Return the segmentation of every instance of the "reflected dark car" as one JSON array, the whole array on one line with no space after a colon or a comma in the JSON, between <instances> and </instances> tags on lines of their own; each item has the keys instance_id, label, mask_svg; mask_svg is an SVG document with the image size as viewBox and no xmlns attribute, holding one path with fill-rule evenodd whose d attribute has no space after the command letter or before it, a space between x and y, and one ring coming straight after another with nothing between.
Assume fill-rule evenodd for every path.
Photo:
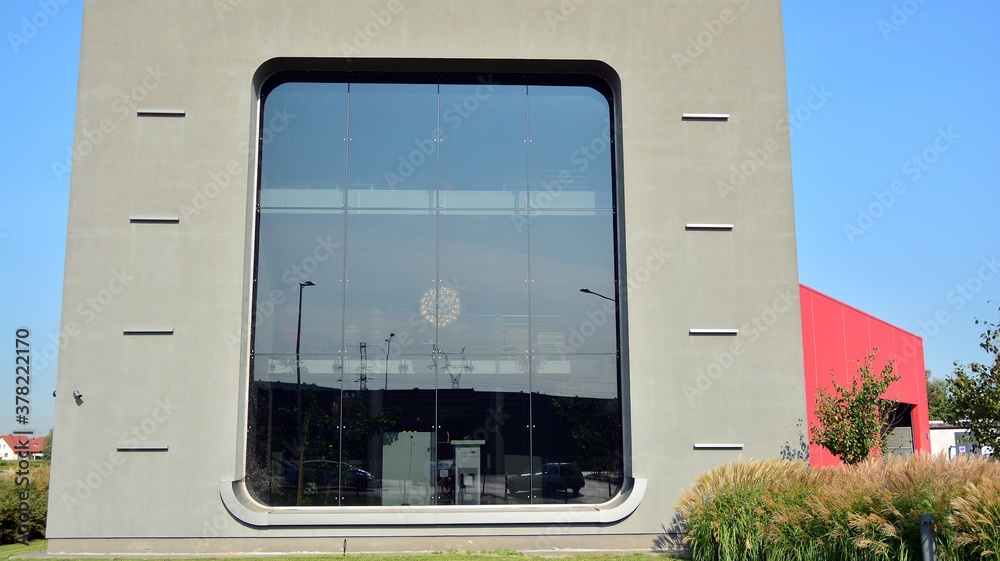
<instances>
[{"instance_id":1,"label":"reflected dark car","mask_svg":"<svg viewBox=\"0 0 1000 561\"><path fill-rule=\"evenodd\" d=\"M357 491L372 491L375 486L375 479L373 475L366 471L346 463L323 460L309 460L304 463L304 481L303 490L304 494L324 493L339 489L351 489ZM283 487L290 489L297 489L298 465L291 465Z\"/></svg>"},{"instance_id":2,"label":"reflected dark car","mask_svg":"<svg viewBox=\"0 0 1000 561\"><path fill-rule=\"evenodd\" d=\"M539 471L533 474L527 473L507 477L507 490L510 494L531 490L539 490L543 493L550 493L563 490L571 490L577 494L585 485L584 477L580 468L575 463L548 463L542 465Z\"/></svg>"}]
</instances>

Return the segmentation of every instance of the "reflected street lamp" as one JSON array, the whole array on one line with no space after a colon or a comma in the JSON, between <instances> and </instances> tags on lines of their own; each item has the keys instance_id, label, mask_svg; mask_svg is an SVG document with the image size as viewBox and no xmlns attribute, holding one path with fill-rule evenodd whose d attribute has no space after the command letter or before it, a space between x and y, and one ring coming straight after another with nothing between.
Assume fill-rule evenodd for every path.
<instances>
[{"instance_id":1,"label":"reflected street lamp","mask_svg":"<svg viewBox=\"0 0 1000 561\"><path fill-rule=\"evenodd\" d=\"M603 295L599 293L593 291L587 288L581 288L580 291L581 292L594 295L612 302L616 302L616 300L612 298Z\"/></svg>"},{"instance_id":2,"label":"reflected street lamp","mask_svg":"<svg viewBox=\"0 0 1000 561\"><path fill-rule=\"evenodd\" d=\"M387 382L388 372L389 358L391 342L395 335L394 333L390 333L389 337L384 341L387 343L386 352L385 382L384 390L387 390Z\"/></svg>"},{"instance_id":3,"label":"reflected street lamp","mask_svg":"<svg viewBox=\"0 0 1000 561\"><path fill-rule=\"evenodd\" d=\"M297 416L297 442L299 449L299 456L297 480L297 495L296 504L301 505L303 496L304 478L303 468L304 458L303 426L302 411L301 375L300 360L301 326L302 314L302 297L303 289L308 286L316 286L312 281L299 282L298 318L297 322L295 356L296 362L296 382L297 404L296 410Z\"/></svg>"}]
</instances>

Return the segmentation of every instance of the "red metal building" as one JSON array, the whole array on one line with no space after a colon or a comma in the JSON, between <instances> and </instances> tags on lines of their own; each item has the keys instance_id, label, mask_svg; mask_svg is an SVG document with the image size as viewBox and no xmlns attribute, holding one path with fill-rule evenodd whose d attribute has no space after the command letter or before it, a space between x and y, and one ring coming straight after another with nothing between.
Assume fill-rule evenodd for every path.
<instances>
[{"instance_id":1,"label":"red metal building","mask_svg":"<svg viewBox=\"0 0 1000 561\"><path fill-rule=\"evenodd\" d=\"M930 452L926 386L922 341L919 337L808 287L800 285L808 424L811 428L815 423L815 401L817 388L832 388L832 378L844 386L857 372L858 362L873 348L879 349L872 369L880 372L889 360L894 360L894 372L901 377L885 392L884 397L898 400L900 404L893 426L893 431L888 448L895 453ZM839 460L818 445L810 444L810 464L814 467L840 464Z\"/></svg>"}]
</instances>

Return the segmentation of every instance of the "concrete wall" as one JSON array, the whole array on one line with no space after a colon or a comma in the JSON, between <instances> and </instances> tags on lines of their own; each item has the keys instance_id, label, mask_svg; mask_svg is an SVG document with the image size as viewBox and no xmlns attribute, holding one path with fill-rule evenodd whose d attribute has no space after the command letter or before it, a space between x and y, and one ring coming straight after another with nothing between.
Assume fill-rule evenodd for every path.
<instances>
[{"instance_id":1,"label":"concrete wall","mask_svg":"<svg viewBox=\"0 0 1000 561\"><path fill-rule=\"evenodd\" d=\"M651 548L672 524L674 501L698 474L731 459L774 456L799 439L797 422L806 416L779 0L501 0L303 0L280 2L249 0L91 0L85 8L62 323L69 342L61 351L48 533L50 552L126 552L339 551L346 538L349 550L615 548ZM473 512L437 507L421 512L403 507L349 514L290 509L276 513L250 503L240 494L244 449L248 351L246 330L251 279L258 101L253 77L266 62L278 57L335 59L314 64L364 69L375 59L406 59L396 66L433 67L426 59L470 59L472 70L532 68L522 60L589 60L605 62L620 78L620 188L624 190L623 248L629 285L623 392L629 436L626 452L628 490L609 505L573 509L550 505ZM730 114L726 122L682 120L683 113ZM738 335L691 335L691 329L739 329ZM734 224L731 232L686 228L686 224ZM139 116L136 112L165 110L184 116ZM141 217L178 218L164 223L133 222Z\"/></svg>"}]
</instances>

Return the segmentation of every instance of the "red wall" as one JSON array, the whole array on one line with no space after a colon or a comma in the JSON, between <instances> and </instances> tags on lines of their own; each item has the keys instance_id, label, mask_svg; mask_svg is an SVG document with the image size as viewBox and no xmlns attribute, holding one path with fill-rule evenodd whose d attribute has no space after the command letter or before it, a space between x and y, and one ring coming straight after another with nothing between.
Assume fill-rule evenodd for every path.
<instances>
[{"instance_id":1,"label":"red wall","mask_svg":"<svg viewBox=\"0 0 1000 561\"><path fill-rule=\"evenodd\" d=\"M889 360L895 360L894 371L901 378L885 392L884 397L915 406L913 413L914 449L919 452L930 452L925 371L921 338L805 286L800 285L808 424L811 428L815 423L815 401L817 388L832 389L830 373L842 385L849 383L850 378L857 375L858 362L873 348L879 348L872 370L880 372ZM818 445L810 444L810 464L815 467L840 464L839 460Z\"/></svg>"}]
</instances>

